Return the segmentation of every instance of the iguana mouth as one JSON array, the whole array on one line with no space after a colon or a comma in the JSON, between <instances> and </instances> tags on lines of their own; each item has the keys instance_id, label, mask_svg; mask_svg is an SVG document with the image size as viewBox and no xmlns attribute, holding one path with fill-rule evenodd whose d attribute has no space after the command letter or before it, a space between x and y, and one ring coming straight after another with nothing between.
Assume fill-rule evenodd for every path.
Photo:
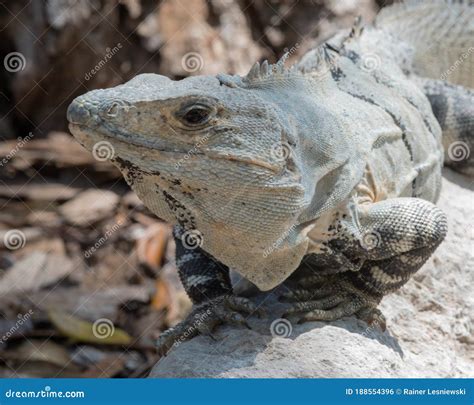
<instances>
[{"instance_id":1,"label":"iguana mouth","mask_svg":"<svg viewBox=\"0 0 474 405\"><path fill-rule=\"evenodd\" d=\"M174 146L161 144L155 141L150 143L139 141L140 138L132 134L124 132L114 128L114 130L109 129L106 124L102 123L102 125L92 126L70 122L69 127L70 131L85 145L98 142L98 139L112 142L117 141L136 146L138 148L145 148L147 151L152 150L157 151L161 153L183 155L190 153L191 148L193 150L192 155L203 155L203 153L194 149L191 145L187 148L178 149Z\"/></svg>"},{"instance_id":2,"label":"iguana mouth","mask_svg":"<svg viewBox=\"0 0 474 405\"><path fill-rule=\"evenodd\" d=\"M142 148L146 151L153 150L170 157L174 154L177 158L181 159L183 155L204 156L211 159L225 160L231 162L237 162L256 167L267 173L274 175L280 173L283 168L265 161L252 158L215 153L208 151L204 153L197 148L190 145L185 149L178 149L174 146L170 146L156 143L148 143L139 141L136 137L131 134L115 129L112 132L105 124L93 126L69 122L69 129L79 141L87 149L92 150L95 144L101 141L120 142L132 145L138 148Z\"/></svg>"}]
</instances>

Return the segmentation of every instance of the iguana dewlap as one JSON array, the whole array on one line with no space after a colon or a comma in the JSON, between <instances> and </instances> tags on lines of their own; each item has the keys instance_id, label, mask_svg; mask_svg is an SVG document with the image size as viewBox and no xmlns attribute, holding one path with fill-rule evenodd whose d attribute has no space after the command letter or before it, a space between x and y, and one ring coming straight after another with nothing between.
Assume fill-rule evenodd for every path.
<instances>
[{"instance_id":1,"label":"iguana dewlap","mask_svg":"<svg viewBox=\"0 0 474 405\"><path fill-rule=\"evenodd\" d=\"M474 166L469 152L474 142L474 80L472 69L474 58L474 8L466 2L401 3L382 10L372 27L356 24L351 32L343 32L304 56L297 65L286 69L283 59L274 65L256 63L245 77L226 75L191 77L177 82L156 74L142 74L123 85L104 90L95 90L75 99L68 111L71 132L87 148L95 152L100 145L110 147L110 158L145 205L159 217L176 224L177 264L184 287L196 306L189 319L163 336L161 344L166 348L190 328L189 336L209 329L218 321L246 323L239 311L250 313L256 309L247 299L233 296L228 272L231 267L263 290L270 290L291 277L300 284L295 288L289 281L285 299L295 301L286 314L303 313L301 320L330 320L354 314L364 319L384 321L376 307L384 295L401 287L419 269L442 241L447 231L446 217L434 204L439 196L443 159L455 169L471 175ZM213 312L199 326L195 325L205 310Z\"/></svg>"}]
</instances>

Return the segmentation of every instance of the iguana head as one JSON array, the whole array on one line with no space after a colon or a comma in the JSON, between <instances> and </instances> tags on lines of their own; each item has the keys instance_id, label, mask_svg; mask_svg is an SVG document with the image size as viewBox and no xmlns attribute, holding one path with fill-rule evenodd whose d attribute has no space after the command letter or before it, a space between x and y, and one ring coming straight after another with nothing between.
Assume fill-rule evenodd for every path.
<instances>
[{"instance_id":1,"label":"iguana head","mask_svg":"<svg viewBox=\"0 0 474 405\"><path fill-rule=\"evenodd\" d=\"M109 89L91 91L75 99L67 110L70 129L79 142L98 157L104 156L112 161L123 173L127 181L149 208L159 217L181 225L189 230L196 229L202 237L203 248L230 266L234 267L263 289L269 289L283 280L287 274L272 276L254 276L242 256L246 252L256 267L258 261L266 259L264 254L282 235L286 236L305 203L305 193L296 159L296 130L287 113L271 101L271 94L235 85L239 78L230 76L199 76L177 81L155 74L143 74L122 85Z\"/></svg>"},{"instance_id":2,"label":"iguana head","mask_svg":"<svg viewBox=\"0 0 474 405\"><path fill-rule=\"evenodd\" d=\"M268 174L280 173L287 163L276 152L282 144L282 126L277 112L253 92L226 86L216 77L208 76L191 77L180 81L175 81L163 76L152 74L142 74L123 85L108 89L91 91L75 99L67 111L73 134L87 146L101 140L109 141L113 146L120 141L130 145L128 149L138 151L143 148L161 153L158 165L166 169L172 164L174 175L181 176L177 167L186 155L197 165L206 161L202 171L208 168L207 160L211 160L230 170L235 163L243 163ZM145 170L152 167L152 162L144 162L138 166ZM116 157L127 159L120 155L121 150L119 146Z\"/></svg>"},{"instance_id":3,"label":"iguana head","mask_svg":"<svg viewBox=\"0 0 474 405\"><path fill-rule=\"evenodd\" d=\"M346 112L346 95L338 89L331 77L327 49L323 47L314 53L321 62L307 72L305 67L283 68L284 58L275 65L256 64L245 77L224 75L191 77L177 82L156 74L139 75L127 83L110 89L92 91L75 99L68 109L71 133L99 158L106 157L120 169L127 181L147 207L159 217L182 226L191 237L191 246L199 245L218 260L236 270L263 290L271 289L282 282L297 268L306 252L309 242L307 234L315 220L322 212L335 207L346 197L363 172L365 165L359 143L354 145L350 143L358 137L368 138L364 128L354 135L353 117Z\"/></svg>"}]
</instances>

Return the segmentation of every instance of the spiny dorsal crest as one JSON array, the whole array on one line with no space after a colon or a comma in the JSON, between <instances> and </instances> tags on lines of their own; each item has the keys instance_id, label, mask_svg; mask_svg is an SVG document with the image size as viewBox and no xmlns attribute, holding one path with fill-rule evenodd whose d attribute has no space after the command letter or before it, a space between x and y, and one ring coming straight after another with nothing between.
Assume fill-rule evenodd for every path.
<instances>
[{"instance_id":1,"label":"spiny dorsal crest","mask_svg":"<svg viewBox=\"0 0 474 405\"><path fill-rule=\"evenodd\" d=\"M304 74L319 79L324 78L331 70L337 66L337 57L339 54L339 50L329 43L325 43L310 51L310 56L307 60L303 59L298 65L298 70Z\"/></svg>"},{"instance_id":2,"label":"spiny dorsal crest","mask_svg":"<svg viewBox=\"0 0 474 405\"><path fill-rule=\"evenodd\" d=\"M329 71L331 67L335 65L334 55L328 52L330 50L335 50L326 44L323 44L314 49L314 58L310 65L293 65L289 67L285 67L285 63L289 56L288 52L283 55L276 64L269 64L267 60L261 63L256 62L249 71L246 76L242 77L242 82L247 86L257 86L258 84L267 82L272 79L282 79L292 77L299 77L303 78L308 74L319 77L321 72L325 73Z\"/></svg>"},{"instance_id":3,"label":"spiny dorsal crest","mask_svg":"<svg viewBox=\"0 0 474 405\"><path fill-rule=\"evenodd\" d=\"M349 38L359 38L361 35L364 29L364 25L361 16L357 16L355 19L349 35Z\"/></svg>"},{"instance_id":4,"label":"spiny dorsal crest","mask_svg":"<svg viewBox=\"0 0 474 405\"><path fill-rule=\"evenodd\" d=\"M255 63L247 74L246 76L242 77L242 81L247 84L254 84L266 79L273 77L287 75L293 72L293 66L286 68L285 63L289 56L289 53L287 52L274 64L269 64L267 60L266 60L261 64L258 62Z\"/></svg>"},{"instance_id":5,"label":"spiny dorsal crest","mask_svg":"<svg viewBox=\"0 0 474 405\"><path fill-rule=\"evenodd\" d=\"M365 25L363 21L361 16L357 16L355 19L353 24L349 33L342 41L340 45L340 49L339 50L341 51L351 42L359 40L365 28Z\"/></svg>"}]
</instances>

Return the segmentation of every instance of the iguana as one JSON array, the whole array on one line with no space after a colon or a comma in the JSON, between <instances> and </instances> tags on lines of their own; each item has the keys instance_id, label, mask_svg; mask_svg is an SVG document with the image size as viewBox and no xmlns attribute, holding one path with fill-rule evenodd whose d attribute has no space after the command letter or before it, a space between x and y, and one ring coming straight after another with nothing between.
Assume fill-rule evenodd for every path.
<instances>
[{"instance_id":1,"label":"iguana","mask_svg":"<svg viewBox=\"0 0 474 405\"><path fill-rule=\"evenodd\" d=\"M474 8L467 2L434 1L423 3L410 1L383 9L371 26L358 23L306 54L295 66L285 67L285 57L275 64L256 63L246 75L196 76L177 81L155 74L140 74L125 84L109 89L91 91L75 99L67 110L71 131L81 144L94 152L101 145L110 147L110 158L145 205L157 216L175 224L176 260L181 280L195 307L186 320L162 334L158 344L164 352L176 342L209 331L220 321L246 325L244 314L260 312L250 300L234 295L228 271L232 269L264 291L288 284L281 299L291 302L285 316L298 316L300 321L332 320L351 315L385 326L383 316L377 307L383 296L400 288L426 261L446 236L447 222L444 213L434 205L440 193L442 160L463 173L473 174L471 150L474 142L474 76L472 72L474 49Z\"/></svg>"}]
</instances>

